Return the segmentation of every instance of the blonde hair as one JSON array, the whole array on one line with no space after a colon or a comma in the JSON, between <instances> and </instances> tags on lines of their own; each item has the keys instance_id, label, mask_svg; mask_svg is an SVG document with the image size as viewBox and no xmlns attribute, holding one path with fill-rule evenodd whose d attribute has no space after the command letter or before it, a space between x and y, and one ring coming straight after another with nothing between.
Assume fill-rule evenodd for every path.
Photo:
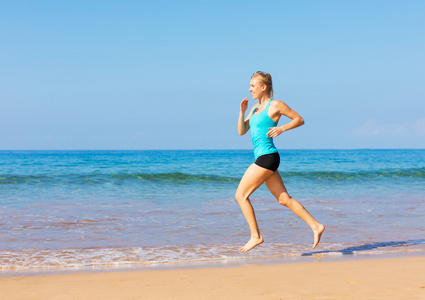
<instances>
[{"instance_id":1,"label":"blonde hair","mask_svg":"<svg viewBox=\"0 0 425 300\"><path fill-rule=\"evenodd\" d=\"M267 87L266 91L270 97L273 97L273 93L272 78L270 74L261 71L257 71L251 76L251 80L252 78L256 78L258 79L260 84L262 85L266 85Z\"/></svg>"}]
</instances>

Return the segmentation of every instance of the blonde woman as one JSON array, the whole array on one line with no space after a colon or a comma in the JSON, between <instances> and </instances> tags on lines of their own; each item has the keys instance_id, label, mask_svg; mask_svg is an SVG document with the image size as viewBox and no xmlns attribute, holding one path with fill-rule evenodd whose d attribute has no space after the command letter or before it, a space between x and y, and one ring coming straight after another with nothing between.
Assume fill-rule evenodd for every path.
<instances>
[{"instance_id":1,"label":"blonde woman","mask_svg":"<svg viewBox=\"0 0 425 300\"><path fill-rule=\"evenodd\" d=\"M254 105L247 117L244 117L248 107L248 98L243 99L240 105L240 111L238 123L238 131L240 135L245 135L251 128L251 135L254 148L254 153L256 161L247 169L240 182L235 195L249 226L251 233L251 238L239 251L246 252L259 245L264 241L260 233L254 211L249 199L250 195L264 183L265 183L270 192L275 196L279 203L287 207L309 225L313 231L314 235L313 249L317 246L324 230L325 226L315 220L300 202L290 196L287 191L280 175L277 170L280 162L280 156L273 142L273 138L275 138L284 132L298 127L304 124L303 118L296 112L287 106L284 102L272 99L273 94L272 79L270 74L259 71L253 74L251 78L249 91L250 91L254 100L258 100L258 103ZM282 126L277 126L282 115L288 117L292 121Z\"/></svg>"}]
</instances>

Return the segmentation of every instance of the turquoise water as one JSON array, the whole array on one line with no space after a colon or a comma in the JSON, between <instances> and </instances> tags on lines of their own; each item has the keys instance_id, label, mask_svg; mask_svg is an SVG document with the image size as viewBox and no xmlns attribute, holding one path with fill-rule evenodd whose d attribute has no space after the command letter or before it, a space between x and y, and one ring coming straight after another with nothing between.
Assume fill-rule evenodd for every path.
<instances>
[{"instance_id":1,"label":"turquoise water","mask_svg":"<svg viewBox=\"0 0 425 300\"><path fill-rule=\"evenodd\" d=\"M280 151L281 163L279 170L291 195L302 203L327 229L316 252L311 250L312 234L308 226L287 209L279 205L264 186L251 196L265 243L246 254L240 254L238 250L249 238L249 230L234 196L237 185L245 170L254 160L252 151L0 151L0 265L2 271L101 266L115 266L165 264L173 262L226 261L253 258L310 256L319 255L353 255L421 251L425 251L425 150L294 150Z\"/></svg>"}]
</instances>

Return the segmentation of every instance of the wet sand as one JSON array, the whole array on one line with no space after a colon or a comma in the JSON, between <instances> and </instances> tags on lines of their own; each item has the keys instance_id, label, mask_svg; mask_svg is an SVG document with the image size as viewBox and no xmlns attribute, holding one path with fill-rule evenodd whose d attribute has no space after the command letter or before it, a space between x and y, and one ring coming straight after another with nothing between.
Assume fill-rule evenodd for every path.
<instances>
[{"instance_id":1,"label":"wet sand","mask_svg":"<svg viewBox=\"0 0 425 300\"><path fill-rule=\"evenodd\" d=\"M160 270L48 275L34 276L0 277L0 299L7 299L202 299L332 299L425 299L425 257L406 257L404 258L389 258L347 261L298 263L267 265L257 265L217 268Z\"/></svg>"}]
</instances>

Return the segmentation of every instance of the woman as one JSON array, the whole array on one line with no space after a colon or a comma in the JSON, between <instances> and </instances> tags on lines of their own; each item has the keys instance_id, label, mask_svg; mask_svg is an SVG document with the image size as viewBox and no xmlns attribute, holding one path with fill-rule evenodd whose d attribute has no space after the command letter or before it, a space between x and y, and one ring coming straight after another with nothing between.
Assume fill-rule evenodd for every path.
<instances>
[{"instance_id":1,"label":"woman","mask_svg":"<svg viewBox=\"0 0 425 300\"><path fill-rule=\"evenodd\" d=\"M287 207L309 225L313 231L314 235L313 249L317 246L324 230L325 226L315 220L308 212L301 203L289 196L281 177L277 169L280 162L280 158L272 139L287 131L305 124L303 118L281 101L272 99L273 94L272 79L270 74L258 71L252 75L249 88L254 100L258 99L258 104L254 105L247 117L245 119L245 113L248 107L248 98L243 99L240 105L240 111L238 123L238 131L240 135L245 135L250 128L254 148L254 152L256 160L246 171L240 182L235 196L248 223L251 233L251 239L241 248L241 252L247 252L264 241L260 233L253 208L248 197L264 183L273 195L275 196L279 203ZM288 123L279 127L277 125L282 114L292 120Z\"/></svg>"}]
</instances>

